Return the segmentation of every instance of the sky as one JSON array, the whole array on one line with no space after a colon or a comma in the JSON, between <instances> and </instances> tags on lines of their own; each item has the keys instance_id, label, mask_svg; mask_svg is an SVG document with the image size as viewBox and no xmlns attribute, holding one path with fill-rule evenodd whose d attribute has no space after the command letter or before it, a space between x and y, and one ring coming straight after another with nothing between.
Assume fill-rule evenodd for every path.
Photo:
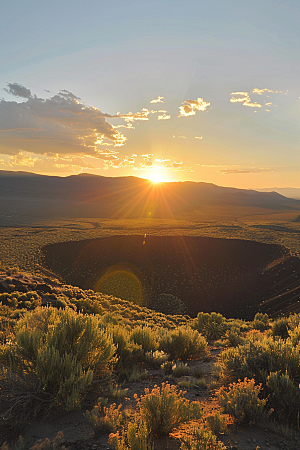
<instances>
[{"instance_id":1,"label":"sky","mask_svg":"<svg viewBox=\"0 0 300 450\"><path fill-rule=\"evenodd\" d=\"M92 173L104 176L136 176L161 181L200 181L241 188L300 187L300 2L296 0L216 0L204 1L152 0L70 1L12 0L1 4L0 54L0 170L28 171L42 174L66 176L81 173Z\"/></svg>"}]
</instances>

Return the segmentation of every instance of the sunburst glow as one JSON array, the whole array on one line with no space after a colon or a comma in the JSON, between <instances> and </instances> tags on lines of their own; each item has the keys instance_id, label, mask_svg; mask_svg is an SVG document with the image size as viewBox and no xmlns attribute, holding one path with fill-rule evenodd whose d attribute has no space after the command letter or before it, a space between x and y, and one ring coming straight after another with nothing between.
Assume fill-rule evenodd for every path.
<instances>
[{"instance_id":1,"label":"sunburst glow","mask_svg":"<svg viewBox=\"0 0 300 450\"><path fill-rule=\"evenodd\" d=\"M159 171L152 171L147 177L148 179L154 183L159 183L164 181L163 176L162 178L162 173Z\"/></svg>"}]
</instances>

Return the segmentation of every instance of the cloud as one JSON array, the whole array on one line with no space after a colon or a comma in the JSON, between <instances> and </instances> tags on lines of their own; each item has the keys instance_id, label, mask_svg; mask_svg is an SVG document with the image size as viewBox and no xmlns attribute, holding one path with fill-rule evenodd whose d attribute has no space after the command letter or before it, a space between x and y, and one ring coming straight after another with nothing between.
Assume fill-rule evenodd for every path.
<instances>
[{"instance_id":1,"label":"cloud","mask_svg":"<svg viewBox=\"0 0 300 450\"><path fill-rule=\"evenodd\" d=\"M210 105L211 104L203 100L203 98L197 98L197 100L187 100L184 102L182 104L179 108L179 112L178 117L185 117L195 115L197 111L206 111L207 109Z\"/></svg>"},{"instance_id":2,"label":"cloud","mask_svg":"<svg viewBox=\"0 0 300 450\"><path fill-rule=\"evenodd\" d=\"M17 83L8 83L8 88L4 88L5 91L10 94L19 97L26 98L30 98L31 96L31 91L23 86Z\"/></svg>"},{"instance_id":3,"label":"cloud","mask_svg":"<svg viewBox=\"0 0 300 450\"><path fill-rule=\"evenodd\" d=\"M262 105L256 102L252 102L248 92L232 92L230 95L232 96L230 100L231 103L242 103L244 107L245 106L253 108L260 108L263 106Z\"/></svg>"},{"instance_id":4,"label":"cloud","mask_svg":"<svg viewBox=\"0 0 300 450\"><path fill-rule=\"evenodd\" d=\"M260 95L264 95L266 93L283 93L283 91L274 91L270 89L264 88L265 89L254 88L252 91L252 93Z\"/></svg>"},{"instance_id":5,"label":"cloud","mask_svg":"<svg viewBox=\"0 0 300 450\"><path fill-rule=\"evenodd\" d=\"M164 103L163 99L165 98L163 96L159 96L155 99L153 99L149 102L152 103Z\"/></svg>"},{"instance_id":6,"label":"cloud","mask_svg":"<svg viewBox=\"0 0 300 450\"><path fill-rule=\"evenodd\" d=\"M18 154L10 156L8 163L7 162L8 167L19 166L34 167L36 161L42 160L40 158L31 156L28 152L24 152L20 151Z\"/></svg>"},{"instance_id":7,"label":"cloud","mask_svg":"<svg viewBox=\"0 0 300 450\"><path fill-rule=\"evenodd\" d=\"M110 168L116 169L130 167L135 168L133 167L136 161L137 156L138 155L134 154L130 156L125 155L123 159L119 160L118 162L114 161L106 161L105 159L103 169L106 170L107 170Z\"/></svg>"},{"instance_id":8,"label":"cloud","mask_svg":"<svg viewBox=\"0 0 300 450\"><path fill-rule=\"evenodd\" d=\"M22 86L15 83L8 85L8 92L27 99L22 102L0 100L0 153L9 154L18 154L20 150L38 154L76 154L98 156L97 150L102 146L112 145L116 147L125 145L126 137L105 119L116 117L101 112L98 108L84 105L77 96L66 90L62 90L52 97L48 99L39 98L31 95L30 91Z\"/></svg>"},{"instance_id":9,"label":"cloud","mask_svg":"<svg viewBox=\"0 0 300 450\"><path fill-rule=\"evenodd\" d=\"M195 139L202 140L203 138L203 136L195 136Z\"/></svg>"},{"instance_id":10,"label":"cloud","mask_svg":"<svg viewBox=\"0 0 300 450\"><path fill-rule=\"evenodd\" d=\"M233 92L229 95L231 95L230 102L233 103L242 103L243 105L244 106L254 108L262 108L263 105L257 102L252 102L250 95L248 92L243 92L239 91L237 92ZM281 91L274 91L270 89L266 88L261 89L257 88L252 89L252 94L262 96L270 97L272 96L267 94L284 94L286 95L288 91L285 92ZM272 102L268 102L263 104L265 105L263 106L268 106L272 105L277 106ZM271 111L268 109L266 109L266 111ZM256 112L258 111L253 111Z\"/></svg>"},{"instance_id":11,"label":"cloud","mask_svg":"<svg viewBox=\"0 0 300 450\"><path fill-rule=\"evenodd\" d=\"M151 114L156 113L159 111L150 110L146 108L141 108L143 109L139 112L134 113L130 112L127 114L119 114L115 116L110 116L116 118L121 118L125 120L127 122L132 122L138 120L149 120L148 115Z\"/></svg>"},{"instance_id":12,"label":"cloud","mask_svg":"<svg viewBox=\"0 0 300 450\"><path fill-rule=\"evenodd\" d=\"M228 169L224 168L224 169L219 171L220 173L225 174L239 174L254 173L273 172L274 172L274 169L268 168L262 168L254 169L256 168L242 169Z\"/></svg>"},{"instance_id":13,"label":"cloud","mask_svg":"<svg viewBox=\"0 0 300 450\"><path fill-rule=\"evenodd\" d=\"M171 118L171 116L164 113L165 114L159 115L157 119L160 120L167 120Z\"/></svg>"},{"instance_id":14,"label":"cloud","mask_svg":"<svg viewBox=\"0 0 300 450\"><path fill-rule=\"evenodd\" d=\"M180 133L178 136L174 135L172 135L172 138L176 138L181 139L179 138L183 139L187 139L188 138Z\"/></svg>"}]
</instances>

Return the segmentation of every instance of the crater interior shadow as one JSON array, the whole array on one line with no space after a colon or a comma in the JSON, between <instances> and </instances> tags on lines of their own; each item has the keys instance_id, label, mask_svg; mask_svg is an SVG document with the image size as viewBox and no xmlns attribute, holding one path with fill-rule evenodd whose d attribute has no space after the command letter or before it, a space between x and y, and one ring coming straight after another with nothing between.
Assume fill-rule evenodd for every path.
<instances>
[{"instance_id":1,"label":"crater interior shadow","mask_svg":"<svg viewBox=\"0 0 300 450\"><path fill-rule=\"evenodd\" d=\"M157 236L120 235L111 237L79 241L72 241L47 245L42 248L45 266L64 279L65 282L86 289L93 289L147 306L152 298L163 293L171 294L179 298L186 306L186 313L194 317L199 311L209 312L216 311L226 316L251 320L258 311L265 312L272 316L300 311L300 260L292 256L288 250L281 246L242 240L184 236Z\"/></svg>"}]
</instances>

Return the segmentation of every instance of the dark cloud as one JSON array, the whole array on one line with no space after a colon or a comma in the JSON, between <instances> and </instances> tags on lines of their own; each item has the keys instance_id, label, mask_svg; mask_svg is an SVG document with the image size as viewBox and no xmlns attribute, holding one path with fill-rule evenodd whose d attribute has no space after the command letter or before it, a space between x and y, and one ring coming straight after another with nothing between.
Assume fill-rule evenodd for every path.
<instances>
[{"instance_id":1,"label":"dark cloud","mask_svg":"<svg viewBox=\"0 0 300 450\"><path fill-rule=\"evenodd\" d=\"M16 96L24 98L30 98L31 96L31 91L23 86L17 83L8 83L8 88L4 88L5 91L10 94Z\"/></svg>"},{"instance_id":2,"label":"dark cloud","mask_svg":"<svg viewBox=\"0 0 300 450\"><path fill-rule=\"evenodd\" d=\"M84 105L77 96L66 90L61 91L49 99L45 99L32 96L30 90L18 84L8 84L9 92L27 99L23 102L0 100L0 153L11 154L17 154L20 150L40 154L84 154L99 157L98 150L107 145L122 146L126 140L125 136L105 119L113 116L103 113L97 108Z\"/></svg>"}]
</instances>

